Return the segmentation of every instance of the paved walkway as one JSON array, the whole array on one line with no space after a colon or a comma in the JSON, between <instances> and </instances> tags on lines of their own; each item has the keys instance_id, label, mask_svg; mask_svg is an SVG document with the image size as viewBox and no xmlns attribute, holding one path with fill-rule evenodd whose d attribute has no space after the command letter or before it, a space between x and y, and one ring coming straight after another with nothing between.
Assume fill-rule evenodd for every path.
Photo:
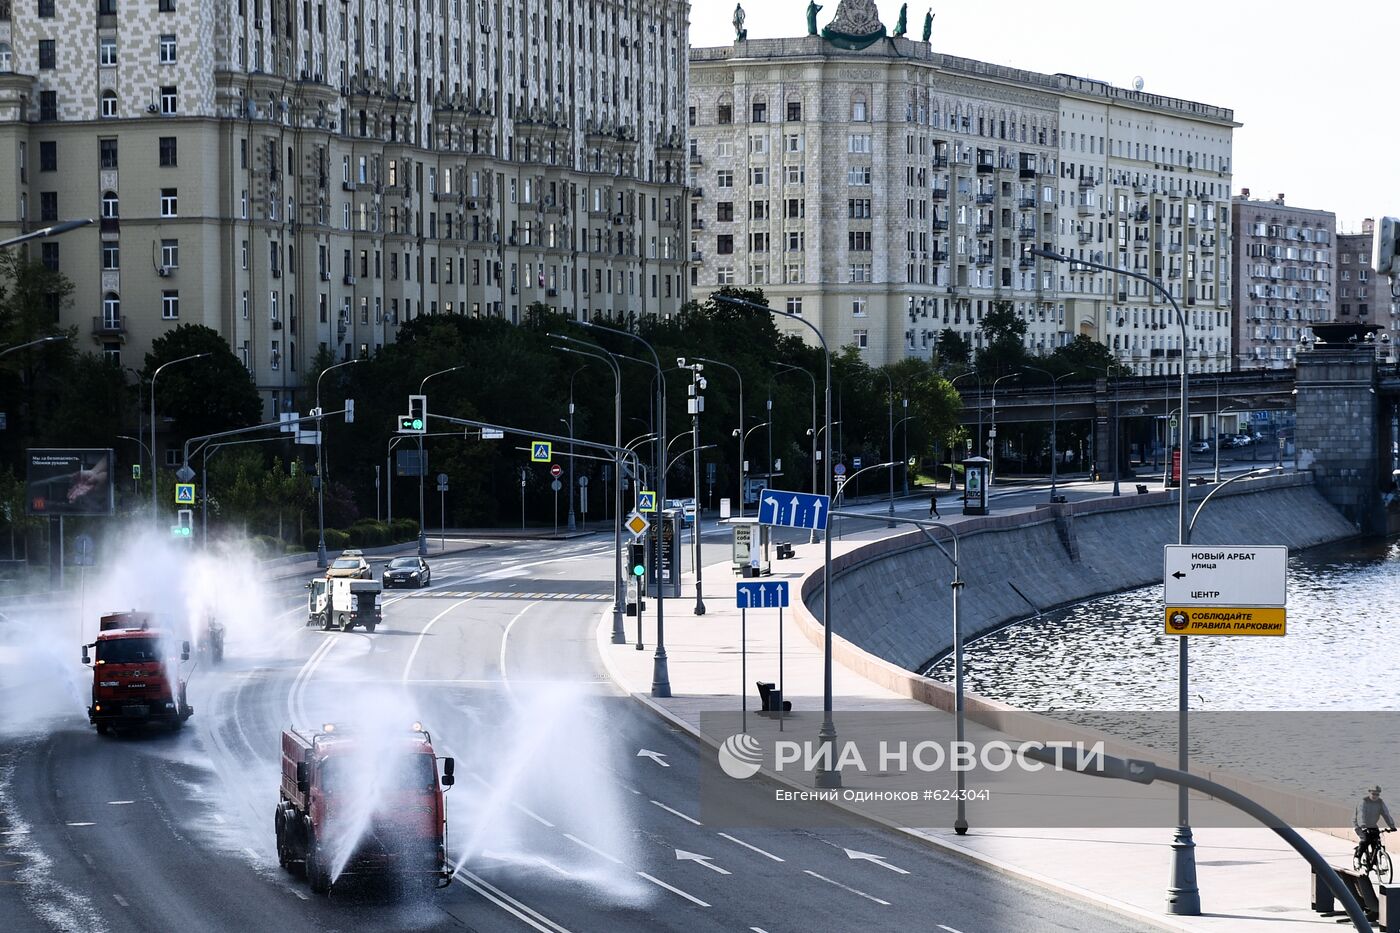
<instances>
[{"instance_id":1,"label":"paved walkway","mask_svg":"<svg viewBox=\"0 0 1400 933\"><path fill-rule=\"evenodd\" d=\"M1309 910L1310 872L1305 862L1269 830L1196 828L1196 852L1203 917L1175 918L1163 913L1171 864L1170 829L978 829L975 803L968 804L972 832L959 838L948 828L898 827L930 842L981 861L1001 870L1093 901L1150 926L1175 930L1277 933L1338 928L1336 919L1318 916ZM739 709L741 684L740 619L734 601L733 574L727 563L705 567L706 616L693 616L693 581L685 598L667 601L666 642L673 697L657 701L650 696L655 622L651 601L644 622L647 650L610 643L611 611L603 613L598 631L598 648L614 681L679 726L713 745L718 739L701 734L700 713ZM783 727L790 737L814 737L822 717L822 655L785 613L781 633L784 660L782 680L795 711ZM869 682L838 664L833 671L833 693L838 725L841 711L876 710L925 718L949 716ZM748 613L748 687L757 679L778 680L779 627L773 610ZM801 544L794 559L774 563L774 579L788 579L795 595L801 577L820 567L822 546ZM1104 794L1108 785L1097 779L1067 773L1051 776L1046 793L1088 798ZM1303 835L1335 864L1350 864L1350 845L1343 839L1307 830ZM758 698L749 695L748 731L763 740L778 729L774 720L754 715ZM891 787L892 775L862 775L844 780L847 787ZM833 543L838 555L864 543L850 539ZM1222 805L1202 799L1192 805L1195 814ZM1175 790L1163 787L1162 795L1170 802ZM635 630L635 620L628 619L629 638ZM1025 511L1029 508L1005 508L998 512Z\"/></svg>"}]
</instances>

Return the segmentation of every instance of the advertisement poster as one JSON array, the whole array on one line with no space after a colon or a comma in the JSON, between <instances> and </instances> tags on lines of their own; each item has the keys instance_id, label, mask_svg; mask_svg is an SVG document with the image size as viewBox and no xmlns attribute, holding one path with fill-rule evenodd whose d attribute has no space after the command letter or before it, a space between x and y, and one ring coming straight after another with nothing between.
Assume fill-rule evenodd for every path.
<instances>
[{"instance_id":1,"label":"advertisement poster","mask_svg":"<svg viewBox=\"0 0 1400 933\"><path fill-rule=\"evenodd\" d=\"M110 515L114 510L113 452L109 449L29 449L26 488L26 506L28 514L36 516L87 516Z\"/></svg>"}]
</instances>

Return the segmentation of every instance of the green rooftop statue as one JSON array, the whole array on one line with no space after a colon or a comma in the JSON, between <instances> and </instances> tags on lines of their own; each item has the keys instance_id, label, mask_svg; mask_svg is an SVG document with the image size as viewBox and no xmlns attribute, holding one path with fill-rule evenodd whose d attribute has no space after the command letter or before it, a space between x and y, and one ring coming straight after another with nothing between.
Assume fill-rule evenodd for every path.
<instances>
[{"instance_id":1,"label":"green rooftop statue","mask_svg":"<svg viewBox=\"0 0 1400 933\"><path fill-rule=\"evenodd\" d=\"M904 36L907 31L907 2L901 6L901 7L896 25L893 31L893 37L899 37Z\"/></svg>"},{"instance_id":2,"label":"green rooftop statue","mask_svg":"<svg viewBox=\"0 0 1400 933\"><path fill-rule=\"evenodd\" d=\"M923 41L926 43L930 42L934 16L931 9L927 12L923 30Z\"/></svg>"},{"instance_id":3,"label":"green rooftop statue","mask_svg":"<svg viewBox=\"0 0 1400 933\"><path fill-rule=\"evenodd\" d=\"M744 41L747 37L747 31L744 27L745 17L745 13L741 4L736 4L733 20L733 24L736 34L736 41Z\"/></svg>"},{"instance_id":4,"label":"green rooftop statue","mask_svg":"<svg viewBox=\"0 0 1400 933\"><path fill-rule=\"evenodd\" d=\"M806 13L808 33L809 37L818 35L816 20L817 13L824 8L814 0L810 0Z\"/></svg>"}]
</instances>

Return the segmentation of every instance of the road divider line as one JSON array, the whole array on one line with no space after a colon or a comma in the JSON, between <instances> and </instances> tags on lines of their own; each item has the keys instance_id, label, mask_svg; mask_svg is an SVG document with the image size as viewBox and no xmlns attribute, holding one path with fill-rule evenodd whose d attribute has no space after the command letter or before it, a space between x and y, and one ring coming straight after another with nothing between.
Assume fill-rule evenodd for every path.
<instances>
[{"instance_id":1,"label":"road divider line","mask_svg":"<svg viewBox=\"0 0 1400 933\"><path fill-rule=\"evenodd\" d=\"M123 908L129 908L130 904L119 894L113 893L114 900Z\"/></svg>"},{"instance_id":2,"label":"road divider line","mask_svg":"<svg viewBox=\"0 0 1400 933\"><path fill-rule=\"evenodd\" d=\"M522 616L532 608L532 604L526 606L515 615L506 626L502 634L498 663L498 668L501 680L506 686L508 691L511 690L506 670L506 658L508 639L513 626L519 621Z\"/></svg>"},{"instance_id":3,"label":"road divider line","mask_svg":"<svg viewBox=\"0 0 1400 933\"><path fill-rule=\"evenodd\" d=\"M666 811L687 821L696 826L703 826L701 822L656 800L651 798L651 803Z\"/></svg>"},{"instance_id":4,"label":"road divider line","mask_svg":"<svg viewBox=\"0 0 1400 933\"><path fill-rule=\"evenodd\" d=\"M511 806L545 826L553 829L556 825L523 805L512 801ZM492 790L491 785L482 778L477 773L469 773L468 777L476 782L488 790Z\"/></svg>"},{"instance_id":5,"label":"road divider line","mask_svg":"<svg viewBox=\"0 0 1400 933\"><path fill-rule=\"evenodd\" d=\"M641 877L692 902L697 905L703 908L710 908L710 904L647 873L638 870L637 874Z\"/></svg>"},{"instance_id":6,"label":"road divider line","mask_svg":"<svg viewBox=\"0 0 1400 933\"><path fill-rule=\"evenodd\" d=\"M890 902L884 900L851 887L808 869L803 869L804 873L861 897L884 906L890 906Z\"/></svg>"},{"instance_id":7,"label":"road divider line","mask_svg":"<svg viewBox=\"0 0 1400 933\"><path fill-rule=\"evenodd\" d=\"M439 613L427 622L415 641L414 646L405 664L401 678L401 683L407 683L409 672L427 634L438 621L466 602L476 598L475 596L469 596L454 603Z\"/></svg>"},{"instance_id":8,"label":"road divider line","mask_svg":"<svg viewBox=\"0 0 1400 933\"><path fill-rule=\"evenodd\" d=\"M568 839L573 842L618 865L624 865L622 861L607 853L600 850L570 833L563 833L564 838Z\"/></svg>"},{"instance_id":9,"label":"road divider line","mask_svg":"<svg viewBox=\"0 0 1400 933\"><path fill-rule=\"evenodd\" d=\"M942 924L937 924L937 927L947 933L962 933L962 931L956 929Z\"/></svg>"},{"instance_id":10,"label":"road divider line","mask_svg":"<svg viewBox=\"0 0 1400 933\"><path fill-rule=\"evenodd\" d=\"M570 933L570 931L514 898L481 877L465 868L460 862L453 873L454 879L475 891L483 897L542 933Z\"/></svg>"},{"instance_id":11,"label":"road divider line","mask_svg":"<svg viewBox=\"0 0 1400 933\"><path fill-rule=\"evenodd\" d=\"M718 835L728 840L753 851L767 858L777 862L783 862L784 859L770 853L742 840L723 832L719 832Z\"/></svg>"}]
</instances>

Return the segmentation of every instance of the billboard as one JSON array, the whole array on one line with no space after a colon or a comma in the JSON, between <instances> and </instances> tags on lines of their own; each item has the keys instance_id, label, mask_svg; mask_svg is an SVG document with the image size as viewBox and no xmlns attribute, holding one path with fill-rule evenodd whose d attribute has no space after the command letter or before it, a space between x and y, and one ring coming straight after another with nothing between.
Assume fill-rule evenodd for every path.
<instances>
[{"instance_id":1,"label":"billboard","mask_svg":"<svg viewBox=\"0 0 1400 933\"><path fill-rule=\"evenodd\" d=\"M109 449L29 449L27 453L26 508L28 514L36 516L82 516L111 515L114 510L114 496L113 451Z\"/></svg>"},{"instance_id":2,"label":"billboard","mask_svg":"<svg viewBox=\"0 0 1400 933\"><path fill-rule=\"evenodd\" d=\"M406 450L401 448L395 451L396 457L396 475L400 477L414 477L427 475L427 452L413 449Z\"/></svg>"}]
</instances>

